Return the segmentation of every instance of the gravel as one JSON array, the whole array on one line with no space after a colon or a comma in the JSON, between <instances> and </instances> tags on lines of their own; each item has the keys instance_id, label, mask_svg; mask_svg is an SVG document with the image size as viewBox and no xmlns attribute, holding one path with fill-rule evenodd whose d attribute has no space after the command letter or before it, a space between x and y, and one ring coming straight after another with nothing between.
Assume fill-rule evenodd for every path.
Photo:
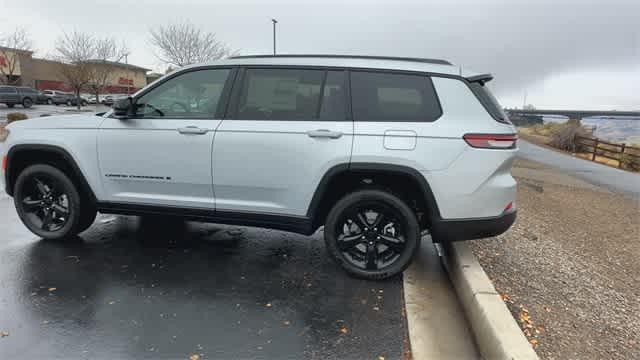
<instances>
[{"instance_id":1,"label":"gravel","mask_svg":"<svg viewBox=\"0 0 640 360\"><path fill-rule=\"evenodd\" d=\"M640 359L640 209L640 200L613 193L571 177L558 170L534 162L519 160L515 163L513 172L519 183L517 204L519 208L518 219L510 231L495 238L471 242L472 249L538 354L543 359Z\"/></svg>"}]
</instances>

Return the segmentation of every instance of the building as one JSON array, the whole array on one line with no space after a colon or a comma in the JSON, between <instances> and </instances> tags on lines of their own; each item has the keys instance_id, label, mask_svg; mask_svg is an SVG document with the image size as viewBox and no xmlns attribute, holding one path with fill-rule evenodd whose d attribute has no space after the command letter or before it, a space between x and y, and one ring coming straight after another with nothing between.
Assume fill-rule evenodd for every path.
<instances>
[{"instance_id":1,"label":"building","mask_svg":"<svg viewBox=\"0 0 640 360\"><path fill-rule=\"evenodd\" d=\"M0 48L0 76L6 77L9 82L16 85L33 87L39 90L48 90L73 91L65 82L60 69L64 66L71 66L56 61L38 58L34 58L32 51L19 51L14 49ZM150 69L129 64L110 62L105 63L95 60L91 60L98 66L109 66L109 74L105 87L100 93L126 94L135 92L147 84L146 74Z\"/></svg>"}]
</instances>

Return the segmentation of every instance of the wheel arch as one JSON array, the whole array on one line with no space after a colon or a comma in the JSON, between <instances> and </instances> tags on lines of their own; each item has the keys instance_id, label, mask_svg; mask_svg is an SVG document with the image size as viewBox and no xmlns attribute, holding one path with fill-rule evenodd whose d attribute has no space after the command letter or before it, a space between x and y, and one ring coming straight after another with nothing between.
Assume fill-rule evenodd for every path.
<instances>
[{"instance_id":1,"label":"wheel arch","mask_svg":"<svg viewBox=\"0 0 640 360\"><path fill-rule=\"evenodd\" d=\"M313 231L323 224L329 211L336 201L349 192L361 188L381 186L395 193L399 191L409 195L405 190L418 190L421 196L416 200L423 207L427 215L421 222L421 226L428 227L440 218L440 213L434 196L430 186L424 176L416 170L407 166L391 164L358 162L358 163L343 164L335 165L325 173L317 186L307 211L307 216L311 221ZM373 177L374 179L371 184L359 182ZM376 184L376 179L383 181ZM411 200L405 196L403 200Z\"/></svg>"},{"instance_id":2,"label":"wheel arch","mask_svg":"<svg viewBox=\"0 0 640 360\"><path fill-rule=\"evenodd\" d=\"M80 192L86 195L94 205L97 202L95 194L91 188L73 156L65 149L59 146L42 144L19 144L11 147L7 153L7 162L5 174L6 193L12 197L15 183L20 172L29 165L40 163L52 165L58 168L69 176L80 186Z\"/></svg>"}]
</instances>

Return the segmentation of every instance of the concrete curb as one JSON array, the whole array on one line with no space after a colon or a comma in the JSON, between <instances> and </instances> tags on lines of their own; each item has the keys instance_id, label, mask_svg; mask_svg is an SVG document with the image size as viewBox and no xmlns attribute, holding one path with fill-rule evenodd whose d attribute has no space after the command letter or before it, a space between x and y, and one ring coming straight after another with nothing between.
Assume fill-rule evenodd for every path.
<instances>
[{"instance_id":1,"label":"concrete curb","mask_svg":"<svg viewBox=\"0 0 640 360\"><path fill-rule=\"evenodd\" d=\"M484 359L528 359L535 360L539 359L486 274L469 247L465 242L454 242L443 246L444 255L442 259L474 335L479 351Z\"/></svg>"}]
</instances>

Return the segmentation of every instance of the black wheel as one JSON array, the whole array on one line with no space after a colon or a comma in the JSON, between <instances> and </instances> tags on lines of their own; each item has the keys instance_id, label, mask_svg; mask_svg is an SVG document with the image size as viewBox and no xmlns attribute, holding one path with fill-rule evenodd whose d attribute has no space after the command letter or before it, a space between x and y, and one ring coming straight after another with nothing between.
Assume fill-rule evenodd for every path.
<instances>
[{"instance_id":1,"label":"black wheel","mask_svg":"<svg viewBox=\"0 0 640 360\"><path fill-rule=\"evenodd\" d=\"M33 101L29 98L24 98L22 102L23 108L29 108L33 105Z\"/></svg>"},{"instance_id":2,"label":"black wheel","mask_svg":"<svg viewBox=\"0 0 640 360\"><path fill-rule=\"evenodd\" d=\"M86 106L89 104L85 101L82 101L81 104L82 106Z\"/></svg>"},{"instance_id":3,"label":"black wheel","mask_svg":"<svg viewBox=\"0 0 640 360\"><path fill-rule=\"evenodd\" d=\"M72 101L71 100L67 100L66 105L68 106L72 106Z\"/></svg>"},{"instance_id":4,"label":"black wheel","mask_svg":"<svg viewBox=\"0 0 640 360\"><path fill-rule=\"evenodd\" d=\"M52 98L51 100L50 98L46 100L46 102L48 105L52 105L53 103Z\"/></svg>"},{"instance_id":5,"label":"black wheel","mask_svg":"<svg viewBox=\"0 0 640 360\"><path fill-rule=\"evenodd\" d=\"M14 108L15 104L6 104L8 108Z\"/></svg>"},{"instance_id":6,"label":"black wheel","mask_svg":"<svg viewBox=\"0 0 640 360\"><path fill-rule=\"evenodd\" d=\"M93 210L88 208L87 203L83 202L82 198L73 182L61 171L49 165L40 164L27 167L21 172L16 181L14 195L14 203L19 216L27 228L35 234L45 239L57 240L67 238L71 238L83 230L82 227ZM86 211L90 213L82 215Z\"/></svg>"},{"instance_id":7,"label":"black wheel","mask_svg":"<svg viewBox=\"0 0 640 360\"><path fill-rule=\"evenodd\" d=\"M399 198L387 192L379 190L362 190L350 194L341 199L333 208L328 215L324 230L325 242L328 250L334 259L349 273L362 278L371 279L384 279L400 273L408 267L419 247L420 241L420 228L416 217L412 210Z\"/></svg>"}]
</instances>

